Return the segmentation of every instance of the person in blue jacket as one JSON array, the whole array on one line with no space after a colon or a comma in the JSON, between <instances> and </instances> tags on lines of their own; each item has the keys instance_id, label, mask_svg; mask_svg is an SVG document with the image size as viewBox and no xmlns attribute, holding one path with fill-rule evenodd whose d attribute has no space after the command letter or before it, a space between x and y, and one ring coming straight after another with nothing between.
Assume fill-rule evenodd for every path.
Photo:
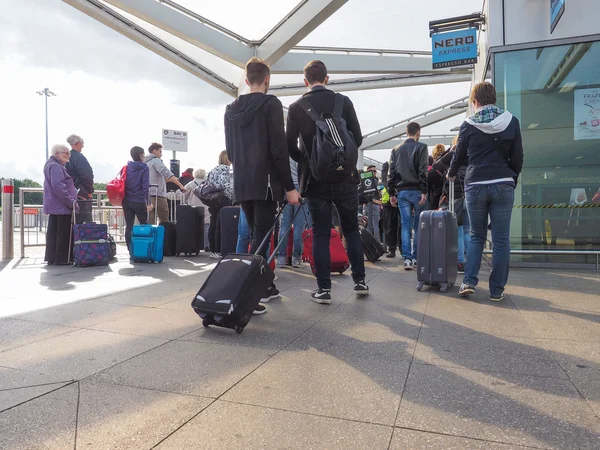
<instances>
[{"instance_id":1,"label":"person in blue jacket","mask_svg":"<svg viewBox=\"0 0 600 450\"><path fill-rule=\"evenodd\" d=\"M152 208L149 198L149 168L144 161L144 148L135 145L130 151L132 161L128 161L126 170L125 193L124 199L122 205L126 224L125 237L127 248L130 249L132 230L136 216L140 224L148 224L148 213Z\"/></svg>"}]
</instances>

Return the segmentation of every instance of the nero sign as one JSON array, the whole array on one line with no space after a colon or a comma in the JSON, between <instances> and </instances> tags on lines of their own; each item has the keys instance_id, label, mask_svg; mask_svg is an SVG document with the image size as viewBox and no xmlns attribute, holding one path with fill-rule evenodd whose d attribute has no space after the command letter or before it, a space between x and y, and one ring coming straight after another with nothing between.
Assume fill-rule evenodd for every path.
<instances>
[{"instance_id":1,"label":"nero sign","mask_svg":"<svg viewBox=\"0 0 600 450\"><path fill-rule=\"evenodd\" d=\"M432 57L433 69L453 67L475 64L477 61L478 52L477 43L477 31L474 27L468 29L443 33L436 33L432 35Z\"/></svg>"}]
</instances>

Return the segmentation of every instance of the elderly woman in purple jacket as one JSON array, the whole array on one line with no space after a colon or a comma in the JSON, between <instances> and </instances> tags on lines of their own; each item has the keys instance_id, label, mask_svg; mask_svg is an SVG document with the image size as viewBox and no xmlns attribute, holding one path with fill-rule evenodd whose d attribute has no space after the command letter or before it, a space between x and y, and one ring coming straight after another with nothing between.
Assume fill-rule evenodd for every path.
<instances>
[{"instance_id":1,"label":"elderly woman in purple jacket","mask_svg":"<svg viewBox=\"0 0 600 450\"><path fill-rule=\"evenodd\" d=\"M69 149L61 144L52 146L51 156L44 165L44 173L43 212L49 216L46 239L45 261L50 265L60 265L69 264L69 251L71 231L71 221L73 206L77 214L79 208L76 202L77 198L77 192L72 179L64 167L70 157Z\"/></svg>"}]
</instances>

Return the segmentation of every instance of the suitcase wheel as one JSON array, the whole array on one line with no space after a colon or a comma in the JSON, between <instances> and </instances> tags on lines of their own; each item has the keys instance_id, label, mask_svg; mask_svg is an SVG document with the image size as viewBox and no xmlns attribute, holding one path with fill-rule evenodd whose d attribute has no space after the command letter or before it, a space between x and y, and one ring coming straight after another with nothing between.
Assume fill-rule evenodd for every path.
<instances>
[{"instance_id":1,"label":"suitcase wheel","mask_svg":"<svg viewBox=\"0 0 600 450\"><path fill-rule=\"evenodd\" d=\"M235 326L234 329L237 334L241 334L243 332L244 328L244 327L239 326Z\"/></svg>"},{"instance_id":2,"label":"suitcase wheel","mask_svg":"<svg viewBox=\"0 0 600 450\"><path fill-rule=\"evenodd\" d=\"M208 316L202 319L202 325L206 328L208 328L213 322L210 317L211 316Z\"/></svg>"},{"instance_id":3,"label":"suitcase wheel","mask_svg":"<svg viewBox=\"0 0 600 450\"><path fill-rule=\"evenodd\" d=\"M448 284L443 284L441 285L440 286L440 292L443 293L447 292L448 288Z\"/></svg>"},{"instance_id":4,"label":"suitcase wheel","mask_svg":"<svg viewBox=\"0 0 600 450\"><path fill-rule=\"evenodd\" d=\"M419 293L422 289L424 285L424 283L423 282L419 282L417 286L417 291L419 291Z\"/></svg>"}]
</instances>

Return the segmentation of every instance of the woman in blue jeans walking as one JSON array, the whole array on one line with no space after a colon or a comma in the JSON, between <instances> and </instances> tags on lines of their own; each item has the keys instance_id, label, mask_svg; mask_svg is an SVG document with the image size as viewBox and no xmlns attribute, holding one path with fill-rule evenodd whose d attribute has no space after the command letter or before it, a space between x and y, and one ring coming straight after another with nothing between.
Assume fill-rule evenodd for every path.
<instances>
[{"instance_id":1,"label":"woman in blue jeans walking","mask_svg":"<svg viewBox=\"0 0 600 450\"><path fill-rule=\"evenodd\" d=\"M496 92L494 86L486 82L477 84L473 89L470 96L475 113L464 122L460 129L457 147L448 172L448 179L455 179L461 166L467 165L464 185L471 232L463 281L458 294L466 297L474 293L477 285L483 250L487 236L488 214L492 221L493 267L489 282L490 296L491 301L501 301L504 297L504 289L508 280L510 260L510 221L514 200L514 192L517 180L523 166L523 149L519 122L517 118L496 106Z\"/></svg>"}]
</instances>

